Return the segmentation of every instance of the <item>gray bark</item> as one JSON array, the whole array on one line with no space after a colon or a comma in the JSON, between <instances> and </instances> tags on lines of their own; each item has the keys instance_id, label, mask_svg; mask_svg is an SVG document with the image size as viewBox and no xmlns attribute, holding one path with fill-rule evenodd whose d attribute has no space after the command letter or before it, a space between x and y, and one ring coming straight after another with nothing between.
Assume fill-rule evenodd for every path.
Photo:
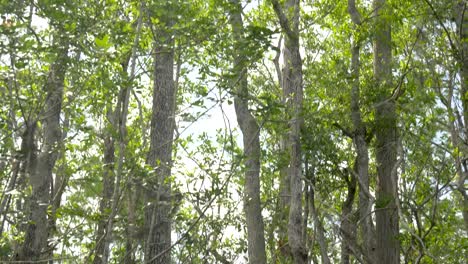
<instances>
[{"instance_id":1,"label":"gray bark","mask_svg":"<svg viewBox=\"0 0 468 264\"><path fill-rule=\"evenodd\" d=\"M55 178L52 184L51 193L51 207L50 209L51 213L49 216L49 236L54 236L57 232L57 217L56 219L57 211L61 205L62 200L62 196L68 183L70 176L66 171L66 146L62 143L60 147L60 151L58 159L60 160L60 164L56 170ZM64 142L67 137L67 133L69 126L69 121L67 116L65 113L65 119L63 123L61 142ZM49 242L48 249L49 259L53 259L53 253L57 246L57 243L53 244Z\"/></svg>"},{"instance_id":2,"label":"gray bark","mask_svg":"<svg viewBox=\"0 0 468 264\"><path fill-rule=\"evenodd\" d=\"M359 179L359 213L360 231L363 242L363 249L368 258L374 260L375 246L372 217L371 212L371 203L369 195L369 168L368 145L366 141L366 126L362 120L360 106L360 51L360 40L354 40L352 50L351 75L352 73L351 108L351 117L354 129L353 140L356 150L357 157L356 162L357 164L356 169ZM355 5L355 0L348 0L348 11L356 28L359 29L361 22L361 16Z\"/></svg>"},{"instance_id":3,"label":"gray bark","mask_svg":"<svg viewBox=\"0 0 468 264\"><path fill-rule=\"evenodd\" d=\"M377 239L376 258L384 264L390 264L399 263L399 219L397 205L398 194L397 187L398 178L397 171L397 115L395 109L396 102L391 93L392 88L392 64L391 43L390 6L386 4L386 0L374 0L375 33L374 46L374 75L376 87L375 121L376 135L376 144L375 148L377 165L377 173L378 177L376 195L376 235Z\"/></svg>"},{"instance_id":4,"label":"gray bark","mask_svg":"<svg viewBox=\"0 0 468 264\"><path fill-rule=\"evenodd\" d=\"M290 180L288 172L288 164L283 161L289 156L287 148L287 135L284 135L280 140L280 170L279 175L280 179L279 190L279 196L277 204L276 219L276 223L278 227L278 238L277 247L278 255L275 254L273 263L277 263L276 259L280 262L278 263L288 262L291 256L291 249L288 242L287 227L290 204L290 199L291 195L290 188Z\"/></svg>"},{"instance_id":5,"label":"gray bark","mask_svg":"<svg viewBox=\"0 0 468 264\"><path fill-rule=\"evenodd\" d=\"M301 153L300 130L303 120L301 113L303 92L302 89L302 64L299 52L299 39L292 40L286 38L285 48L291 52L290 60L286 62L286 67L291 67L291 72L290 79L287 79L287 83L283 82L283 87L291 89L289 96L292 100L293 104L290 109L292 113L289 126L289 142L290 163L288 172L290 183L290 191L291 195L288 228L288 236L289 242L295 263L304 263L307 256L301 236L302 230L302 168Z\"/></svg>"},{"instance_id":6,"label":"gray bark","mask_svg":"<svg viewBox=\"0 0 468 264\"><path fill-rule=\"evenodd\" d=\"M260 140L259 138L260 128L255 118L248 108L248 101L249 93L248 89L246 61L242 52L243 32L243 23L241 14L242 8L239 0L231 0L233 5L230 14L230 22L233 29L233 35L237 54L234 55L233 86L235 90L234 104L238 123L243 135L244 163L245 168L244 203L244 209L246 217L248 246L248 251L249 263L254 264L259 264L266 263L265 241L264 234L264 226L261 211L262 211L260 197Z\"/></svg>"},{"instance_id":7,"label":"gray bark","mask_svg":"<svg viewBox=\"0 0 468 264\"><path fill-rule=\"evenodd\" d=\"M61 140L60 117L63 93L65 74L67 68L68 52L68 42L62 37L55 37L54 42L55 49L58 51L57 55L57 59L50 67L49 73L45 87L46 99L41 116L44 125L43 130L44 137L42 149L37 158L37 162L33 165L29 181L32 187L32 192L30 206L30 213L25 235L25 240L18 257L19 260L39 260L43 257L47 256L48 224L47 210L52 198L51 194L52 174L60 149Z\"/></svg>"},{"instance_id":8,"label":"gray bark","mask_svg":"<svg viewBox=\"0 0 468 264\"><path fill-rule=\"evenodd\" d=\"M176 89L174 79L174 42L171 28L174 23L172 19L167 17L161 20L163 25L157 25L154 38L154 73L152 114L150 132L150 149L147 158L147 164L154 169L154 174L151 174L148 180L148 188L146 192L145 225L146 237L144 255L145 253L145 263L171 263L170 249L171 243L171 221L170 217L171 205L171 185L170 181L172 162L172 152L175 124L175 107Z\"/></svg>"},{"instance_id":9,"label":"gray bark","mask_svg":"<svg viewBox=\"0 0 468 264\"><path fill-rule=\"evenodd\" d=\"M16 185L16 189L21 190L27 189L28 179L33 172L37 163L38 153L36 137L37 125L36 117L30 117L30 119L25 121L24 125L25 127L21 137L22 141L19 154L20 164L19 173ZM15 217L20 224L18 226L19 231L26 233L28 218L29 220L30 207L31 199L28 197L16 199L15 204L16 213ZM21 255L21 246L16 248L17 256Z\"/></svg>"},{"instance_id":10,"label":"gray bark","mask_svg":"<svg viewBox=\"0 0 468 264\"><path fill-rule=\"evenodd\" d=\"M288 241L291 251L293 257L294 263L306 263L307 259L307 253L302 236L303 225L302 212L302 164L300 132L303 121L302 113L303 96L302 77L302 61L299 49L299 20L300 12L299 1L295 0L287 0L284 7L280 6L278 0L271 1L273 8L279 20L282 29L285 34L285 44L283 57L284 63L282 82L283 93L286 95L286 106L288 117L288 136L287 143L290 161L289 159L288 177L290 181L290 194L291 192L288 226Z\"/></svg>"}]
</instances>

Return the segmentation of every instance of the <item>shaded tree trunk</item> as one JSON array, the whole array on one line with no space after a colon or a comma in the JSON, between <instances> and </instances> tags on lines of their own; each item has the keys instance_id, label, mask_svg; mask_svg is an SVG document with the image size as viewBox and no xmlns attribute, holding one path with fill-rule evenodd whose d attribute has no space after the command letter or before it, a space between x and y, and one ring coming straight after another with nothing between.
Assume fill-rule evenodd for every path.
<instances>
[{"instance_id":1,"label":"shaded tree trunk","mask_svg":"<svg viewBox=\"0 0 468 264\"><path fill-rule=\"evenodd\" d=\"M302 61L299 49L299 24L300 10L299 1L295 0L287 0L283 8L277 0L272 1L273 8L279 20L280 24L285 36L285 44L283 56L284 64L282 80L282 84L283 92L286 96L286 109L288 116L288 135L287 144L289 156L289 160L288 177L290 181L290 203L288 225L288 241L291 251L293 257L294 263L306 263L307 259L307 253L302 236L302 226L303 222L302 213L302 159L300 133L303 122L302 111L303 97L302 76Z\"/></svg>"},{"instance_id":2,"label":"shaded tree trunk","mask_svg":"<svg viewBox=\"0 0 468 264\"><path fill-rule=\"evenodd\" d=\"M361 116L360 103L360 44L361 40L355 39L352 45L351 78L352 76L351 103L351 117L354 129L352 136L353 142L356 149L357 158L356 161L356 171L359 179L359 213L360 231L363 242L363 252L369 259L374 260L375 246L371 209L372 205L369 189L369 167L368 144L366 140L366 127ZM356 7L354 0L348 0L348 11L357 30L361 25L361 16Z\"/></svg>"},{"instance_id":3,"label":"shaded tree trunk","mask_svg":"<svg viewBox=\"0 0 468 264\"><path fill-rule=\"evenodd\" d=\"M308 192L309 197L307 197L309 205L309 211L313 221L316 232L316 242L318 243L320 252L321 259L321 263L325 264L329 264L331 263L330 259L328 255L328 246L325 235L325 231L321 220L318 214L315 204L315 186L316 182L315 177L315 168L313 167L307 169L306 172L307 173L306 178L309 180L310 184Z\"/></svg>"},{"instance_id":4,"label":"shaded tree trunk","mask_svg":"<svg viewBox=\"0 0 468 264\"><path fill-rule=\"evenodd\" d=\"M245 168L244 201L244 209L246 217L248 245L248 249L249 263L256 264L266 263L265 241L264 232L264 226L261 211L262 211L260 197L260 140L259 138L260 128L255 118L248 108L248 99L249 95L247 79L247 67L243 52L248 52L243 49L243 23L241 14L242 8L241 4L239 0L231 0L232 4L230 15L230 22L232 27L236 53L234 58L233 81L233 87L235 90L234 104L238 123L243 135L244 163Z\"/></svg>"},{"instance_id":5,"label":"shaded tree trunk","mask_svg":"<svg viewBox=\"0 0 468 264\"><path fill-rule=\"evenodd\" d=\"M60 163L56 171L54 180L52 184L51 193L51 202L49 220L48 226L49 230L49 235L52 236L56 235L57 231L57 210L60 208L62 200L62 196L69 181L70 175L66 170L66 152L66 148L65 144L61 144L60 152L58 159ZM69 128L69 120L67 114L65 114L63 125L61 142L65 142ZM48 249L48 258L53 260L54 252L58 243L53 244L49 242Z\"/></svg>"},{"instance_id":6,"label":"shaded tree trunk","mask_svg":"<svg viewBox=\"0 0 468 264\"><path fill-rule=\"evenodd\" d=\"M397 171L397 116L395 108L396 104L396 94L391 95L392 85L392 65L391 42L390 7L385 0L374 0L375 33L374 46L374 74L376 89L375 116L376 142L375 150L376 154L377 170L378 177L376 195L376 235L377 239L376 258L384 264L388 264L399 263L399 219L397 205L398 194L397 187L398 178Z\"/></svg>"},{"instance_id":7,"label":"shaded tree trunk","mask_svg":"<svg viewBox=\"0 0 468 264\"><path fill-rule=\"evenodd\" d=\"M350 239L355 240L356 227L352 210L356 191L356 185L357 183L356 178L353 173L346 173L343 177L347 185L347 195L346 200L342 203L341 222L340 230L350 236L343 236L341 247L341 264L350 264L350 257L352 253L351 247L352 241L351 243Z\"/></svg>"},{"instance_id":8,"label":"shaded tree trunk","mask_svg":"<svg viewBox=\"0 0 468 264\"><path fill-rule=\"evenodd\" d=\"M65 143L60 143L60 151L58 159L60 163L57 169L56 168L55 178L53 179L51 191L51 201L49 221L49 235L53 236L57 234L57 212L61 205L62 201L62 197L68 184L69 180L71 176L67 169L67 149ZM70 125L69 113L65 112L63 114L64 119L62 129L61 142L65 142L67 138ZM54 255L54 251L59 243L59 238L55 244L49 242L49 255L49 259L53 259ZM71 88L75 86L75 80L72 76L69 83ZM74 58L77 62L81 56L81 52L77 52ZM68 96L66 100L70 103L73 100L72 96Z\"/></svg>"},{"instance_id":9,"label":"shaded tree trunk","mask_svg":"<svg viewBox=\"0 0 468 264\"><path fill-rule=\"evenodd\" d=\"M46 99L41 115L43 122L43 130L44 138L42 148L39 154L31 172L29 182L32 187L32 193L30 201L30 213L25 235L25 240L22 246L19 256L19 260L39 260L43 257L47 256L47 242L49 235L48 220L47 211L51 201L51 193L52 175L55 164L60 151L61 140L60 117L63 95L64 82L68 58L68 41L62 36L56 36L54 39L54 47L58 52L56 61L51 65L45 87Z\"/></svg>"},{"instance_id":10,"label":"shaded tree trunk","mask_svg":"<svg viewBox=\"0 0 468 264\"><path fill-rule=\"evenodd\" d=\"M145 263L171 263L170 247L171 245L171 226L172 220L170 219L171 201L171 184L170 180L172 163L172 152L175 124L175 108L176 92L174 78L174 41L171 28L174 24L173 18L165 17L160 19L161 23L155 26L154 46L154 73L152 114L150 132L150 149L147 158L147 164L155 170L150 175L148 181L148 186L146 191L145 226L146 235L145 248L144 252L145 256ZM172 8L168 8L168 13L171 13ZM170 3L166 3L166 7L170 7Z\"/></svg>"},{"instance_id":11,"label":"shaded tree trunk","mask_svg":"<svg viewBox=\"0 0 468 264\"><path fill-rule=\"evenodd\" d=\"M279 196L277 202L276 219L275 217L276 223L275 223L278 227L278 233L277 252L274 256L273 263L278 263L289 262L291 257L291 250L290 246L288 242L287 227L290 204L290 199L291 195L290 188L290 180L288 172L288 164L283 161L289 156L287 149L287 135L280 138L280 165L279 163L280 170L279 175L280 179L279 188Z\"/></svg>"}]
</instances>

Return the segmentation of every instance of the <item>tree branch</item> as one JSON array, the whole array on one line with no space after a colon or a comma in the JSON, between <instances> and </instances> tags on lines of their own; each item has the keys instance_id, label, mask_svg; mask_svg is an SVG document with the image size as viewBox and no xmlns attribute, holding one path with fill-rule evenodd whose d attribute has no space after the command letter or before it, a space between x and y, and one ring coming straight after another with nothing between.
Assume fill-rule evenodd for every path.
<instances>
[{"instance_id":1,"label":"tree branch","mask_svg":"<svg viewBox=\"0 0 468 264\"><path fill-rule=\"evenodd\" d=\"M276 13L279 20L281 26L283 30L289 38L293 39L297 37L295 32L291 29L289 20L285 14L282 7L280 5L278 1L279 0L271 0L272 5L275 12Z\"/></svg>"},{"instance_id":2,"label":"tree branch","mask_svg":"<svg viewBox=\"0 0 468 264\"><path fill-rule=\"evenodd\" d=\"M342 131L342 133L346 136L350 138L354 138L354 133L348 129L347 129L343 127L339 124L335 122L335 123L331 124L335 127Z\"/></svg>"},{"instance_id":3,"label":"tree branch","mask_svg":"<svg viewBox=\"0 0 468 264\"><path fill-rule=\"evenodd\" d=\"M348 0L348 11L351 17L353 23L357 25L362 25L361 16L359 12L356 7L355 2L355 0Z\"/></svg>"},{"instance_id":4,"label":"tree branch","mask_svg":"<svg viewBox=\"0 0 468 264\"><path fill-rule=\"evenodd\" d=\"M424 0L424 2L428 5L437 21L443 29L447 36L450 44L450 46L456 58L461 60L461 57L457 48L451 37L449 32L447 28L436 11L434 7L430 1L428 0Z\"/></svg>"}]
</instances>

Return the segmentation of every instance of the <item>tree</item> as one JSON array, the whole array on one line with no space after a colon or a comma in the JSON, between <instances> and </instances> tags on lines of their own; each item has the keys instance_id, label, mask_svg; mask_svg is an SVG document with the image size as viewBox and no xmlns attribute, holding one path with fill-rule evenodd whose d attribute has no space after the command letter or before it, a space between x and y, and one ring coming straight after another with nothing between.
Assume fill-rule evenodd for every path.
<instances>
[{"instance_id":1,"label":"tree","mask_svg":"<svg viewBox=\"0 0 468 264\"><path fill-rule=\"evenodd\" d=\"M143 1L140 5L136 23L135 36L129 53L122 58L122 71L121 76L122 80L116 104L114 108L110 107L108 114L109 126L104 137L104 155L103 160L104 166L103 177L103 189L102 198L100 202L101 221L99 222L96 234L96 250L95 248L93 263L97 264L104 263L108 263L110 253L109 249L112 239L111 237L113 228L114 219L117 214L119 201L122 194L120 186L123 178L123 166L127 144L127 123L130 97L135 76L137 49L138 44L143 22L143 14L146 12ZM118 154L117 165L115 161L115 144L118 143Z\"/></svg>"},{"instance_id":2,"label":"tree","mask_svg":"<svg viewBox=\"0 0 468 264\"><path fill-rule=\"evenodd\" d=\"M373 239L375 237L374 234L371 210L372 197L369 191L369 159L367 134L368 129L362 119L360 104L361 97L360 86L360 47L362 44L359 31L362 23L361 15L357 8L354 0L348 0L348 11L351 17L352 22L356 28L355 39L352 45L351 58L351 73L352 77L351 100L351 117L354 129L351 135L356 149L356 172L358 176L359 186L359 213L361 236L363 239L363 250L370 263L375 262L374 251L375 247Z\"/></svg>"},{"instance_id":3,"label":"tree","mask_svg":"<svg viewBox=\"0 0 468 264\"><path fill-rule=\"evenodd\" d=\"M282 80L281 86L285 97L286 109L289 123L286 144L288 147L289 161L288 176L290 183L290 191L291 195L290 204L288 226L288 241L292 254L295 263L305 263L307 259L307 255L302 238L302 160L300 134L301 128L303 122L302 111L303 94L302 79L302 62L299 49L299 13L300 15L299 1L287 1L283 8L277 0L272 1L273 8L278 18L285 37L285 44L283 52L283 56L284 66L281 80Z\"/></svg>"},{"instance_id":4,"label":"tree","mask_svg":"<svg viewBox=\"0 0 468 264\"><path fill-rule=\"evenodd\" d=\"M239 52L234 56L233 74L233 84L235 96L234 102L237 120L243 135L244 163L245 169L244 202L244 208L246 217L248 244L249 263L267 263L265 248L264 228L260 198L260 156L261 152L259 134L260 136L260 128L255 118L249 109L249 93L247 79L248 75L247 68L247 61L242 52L242 48L245 42L243 23L241 13L242 7L239 0L233 0L230 15L230 22L233 29L233 36L236 50Z\"/></svg>"},{"instance_id":5,"label":"tree","mask_svg":"<svg viewBox=\"0 0 468 264\"><path fill-rule=\"evenodd\" d=\"M397 140L397 126L396 101L400 95L399 86L390 95L389 91L393 88L392 76L391 31L391 6L384 0L374 0L375 29L374 46L374 76L376 88L375 114L376 140L375 150L376 155L378 183L376 193L376 234L377 240L376 257L385 263L399 263L399 233L398 210L398 184Z\"/></svg>"},{"instance_id":6,"label":"tree","mask_svg":"<svg viewBox=\"0 0 468 264\"><path fill-rule=\"evenodd\" d=\"M464 263L466 256L466 192L467 124L466 1L454 0L395 1L388 0L336 2L327 0L209 1L196 0L178 1L56 1L0 1L0 262L157 263L399 263Z\"/></svg>"},{"instance_id":7,"label":"tree","mask_svg":"<svg viewBox=\"0 0 468 264\"><path fill-rule=\"evenodd\" d=\"M45 86L46 96L45 102L39 118L33 122L32 126L36 127L39 121L44 122L43 135L43 143L39 154L30 161L30 173L29 182L32 188L32 193L30 199L30 212L26 229L25 240L17 257L18 260L40 260L46 255L47 245L49 236L47 211L51 200L52 178L52 174L61 148L62 140L60 121L65 75L67 67L68 53L68 49L69 45L67 37L63 34L63 25L59 25L57 31L54 37L53 44L57 50L56 59L50 66L49 72Z\"/></svg>"},{"instance_id":8,"label":"tree","mask_svg":"<svg viewBox=\"0 0 468 264\"><path fill-rule=\"evenodd\" d=\"M170 216L172 195L171 188L171 180L172 154L175 125L176 94L174 78L174 39L172 27L175 23L175 8L168 0L161 5L168 9L166 15L159 17L159 23L152 24L154 48L153 100L150 133L150 147L147 158L147 164L152 168L152 172L147 180L147 188L145 198L146 203L145 214L145 263L171 263L171 232L172 221ZM150 9L150 16L159 14L157 9Z\"/></svg>"}]
</instances>

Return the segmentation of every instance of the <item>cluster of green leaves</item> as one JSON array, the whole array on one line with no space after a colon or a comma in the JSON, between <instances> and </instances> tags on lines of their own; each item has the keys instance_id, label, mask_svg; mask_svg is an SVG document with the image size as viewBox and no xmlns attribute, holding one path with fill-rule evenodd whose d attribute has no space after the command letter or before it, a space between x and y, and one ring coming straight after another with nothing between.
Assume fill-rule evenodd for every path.
<instances>
[{"instance_id":1,"label":"cluster of green leaves","mask_svg":"<svg viewBox=\"0 0 468 264\"><path fill-rule=\"evenodd\" d=\"M13 20L12 26L0 25L0 186L3 190L0 201L7 205L0 214L3 223L0 241L0 256L9 260L23 239L25 212L31 190L27 186L27 170L17 167L28 122L39 119L46 94L44 89L51 64L57 57L57 47L52 37L64 35L70 45L61 121L66 137L54 173L67 181L60 208L50 216L57 220L55 258L73 257L85 261L96 245L95 230L98 222L109 216L111 208L100 212L99 203L103 190L105 135L119 136L119 132L109 118L116 105L121 87L132 87L124 154L116 148L116 156L124 155L122 190L113 232L112 261L119 262L126 254L125 244L128 239L129 211L126 205L128 198L136 195L136 225L143 225L145 205L140 193L155 174L146 164L149 141L149 126L151 117L154 27L161 24L168 5L177 19L172 28L175 40L178 97L177 124L172 183L174 193L180 193L182 197L173 215L175 236L178 243L172 253L181 263L216 263L245 262L247 247L242 201L244 184L239 132L234 129L236 123L223 115L225 123L213 131L199 125L219 109L232 109L232 73L234 52L243 51L243 66L248 70L249 106L261 128L261 197L269 259L278 253L278 230L287 223L278 221L279 203L280 171L288 165L288 157L280 147L281 139L288 133L281 90L274 63L280 51L277 46L281 31L269 1L244 1L245 40L234 46L228 13L232 8L230 1L114 1L42 1L0 1L0 13ZM391 8L394 80L405 91L398 101L400 145L402 149L399 188L401 219L401 253L407 262L442 263L461 263L466 252L460 196L453 188L456 172L454 159L460 150L451 143L449 124L456 121L456 112L449 114L443 101L448 95L449 85L455 85L451 106L460 111L459 66L447 36L457 37L451 16L445 11L449 1L434 1L432 9L422 1L389 1ZM301 52L304 63L304 124L301 137L304 159L313 170L315 201L319 219L323 223L332 261L339 262L339 219L347 187L342 174L353 167L356 154L351 139L337 127L351 130L350 105L351 76L350 69L352 40L361 42L361 91L360 106L363 120L367 126L374 122L375 84L373 80L372 37L372 6L357 1L364 23L358 28L351 23L345 1L303 1L301 13ZM142 3L146 12L136 51L135 76L129 76L128 63L134 44L136 25ZM376 164L371 150L371 194L376 191ZM39 120L35 138L38 149L42 143L42 125ZM317 226L310 219L306 234L313 239ZM8 187L16 170L19 179L13 191ZM144 241L140 241L132 250L141 256ZM310 245L311 256L319 256L318 245ZM384 206L387 201L380 199L374 205L374 210ZM370 136L370 147L376 144Z\"/></svg>"}]
</instances>

